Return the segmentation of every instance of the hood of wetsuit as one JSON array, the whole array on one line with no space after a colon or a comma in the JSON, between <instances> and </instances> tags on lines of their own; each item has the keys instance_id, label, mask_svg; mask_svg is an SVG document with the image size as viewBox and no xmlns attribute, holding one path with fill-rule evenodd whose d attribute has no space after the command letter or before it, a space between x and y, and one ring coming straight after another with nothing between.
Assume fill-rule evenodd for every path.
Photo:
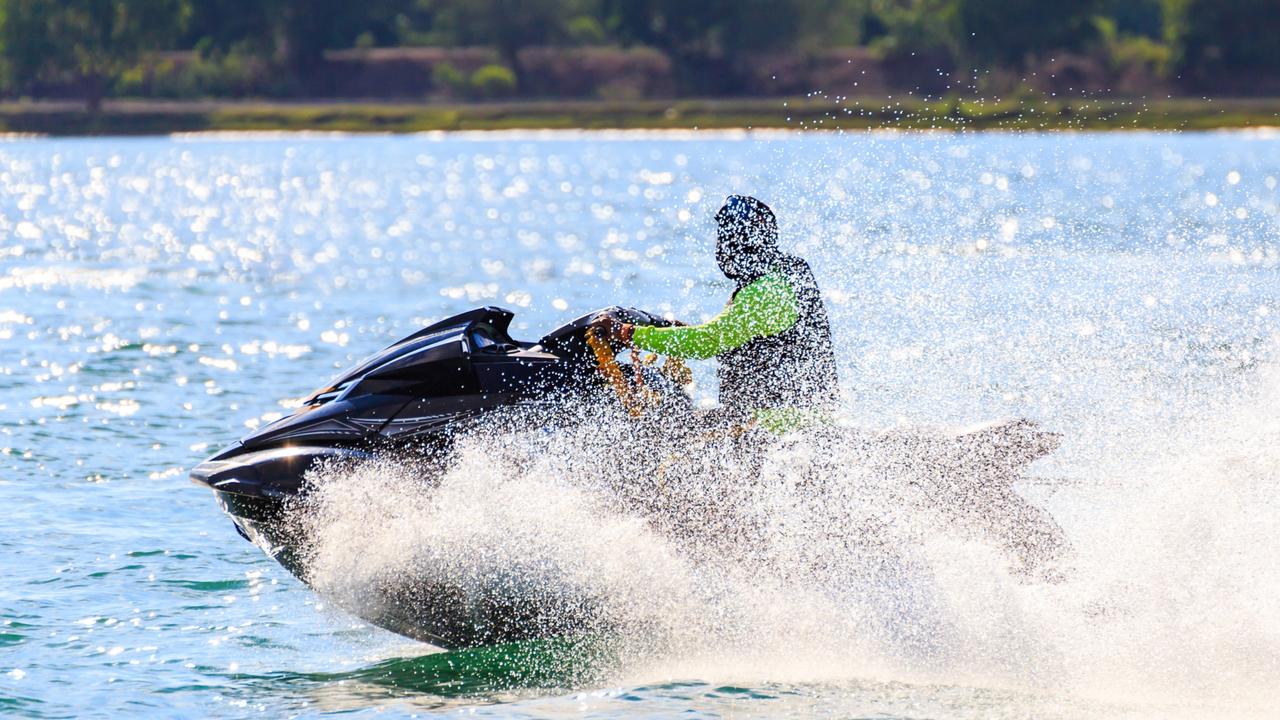
<instances>
[{"instance_id":1,"label":"hood of wetsuit","mask_svg":"<svg viewBox=\"0 0 1280 720\"><path fill-rule=\"evenodd\" d=\"M778 232L776 218L768 206L753 197L733 195L727 198L725 203L715 216L717 224L717 238L716 259L724 275L743 286L766 274L782 258L778 246Z\"/></svg>"}]
</instances>

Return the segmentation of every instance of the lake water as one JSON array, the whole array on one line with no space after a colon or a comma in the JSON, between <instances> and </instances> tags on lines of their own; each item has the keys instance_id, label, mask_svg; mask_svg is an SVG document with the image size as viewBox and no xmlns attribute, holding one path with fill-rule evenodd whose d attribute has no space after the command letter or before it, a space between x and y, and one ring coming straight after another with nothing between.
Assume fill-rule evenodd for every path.
<instances>
[{"instance_id":1,"label":"lake water","mask_svg":"<svg viewBox=\"0 0 1280 720\"><path fill-rule=\"evenodd\" d=\"M0 144L0 585L0 714L36 717L214 717L453 713L500 717L564 716L1125 717L1272 717L1280 686L1280 369L1280 138L1272 134L688 134L518 133L408 137L212 136L142 139L17 139ZM634 656L568 675L536 671L552 650L496 658L467 653L424 655L426 647L371 628L333 608L237 535L206 490L188 483L185 470L354 362L420 325L477 305L502 304L518 312L513 334L526 339L597 306L627 303L695 320L715 314L730 289L714 268L711 216L727 193L758 194L778 212L784 241L814 264L837 330L847 424L949 426L1026 415L1063 434L1064 447L1035 467L1039 480L1023 490L1061 522L1077 551L1070 574L1055 586L1015 583L984 550L938 537L923 567L944 652L923 660L887 641L870 647L830 602L817 623L804 589L748 578L700 608L709 614L752 601L735 633L689 635L674 652ZM689 569L663 555L665 565L606 579L635 593ZM696 368L702 401L715 397L710 362ZM584 551L626 556L632 548L592 546Z\"/></svg>"}]
</instances>

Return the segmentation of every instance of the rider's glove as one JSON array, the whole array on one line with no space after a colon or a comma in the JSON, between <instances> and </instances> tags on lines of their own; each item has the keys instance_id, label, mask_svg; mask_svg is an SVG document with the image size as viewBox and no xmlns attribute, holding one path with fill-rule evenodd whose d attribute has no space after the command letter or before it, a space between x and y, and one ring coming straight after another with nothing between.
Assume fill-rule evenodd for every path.
<instances>
[{"instance_id":1,"label":"rider's glove","mask_svg":"<svg viewBox=\"0 0 1280 720\"><path fill-rule=\"evenodd\" d=\"M635 326L628 323L622 323L612 316L607 314L601 314L594 319L591 324L592 328L598 337L614 346L624 345L630 345Z\"/></svg>"}]
</instances>

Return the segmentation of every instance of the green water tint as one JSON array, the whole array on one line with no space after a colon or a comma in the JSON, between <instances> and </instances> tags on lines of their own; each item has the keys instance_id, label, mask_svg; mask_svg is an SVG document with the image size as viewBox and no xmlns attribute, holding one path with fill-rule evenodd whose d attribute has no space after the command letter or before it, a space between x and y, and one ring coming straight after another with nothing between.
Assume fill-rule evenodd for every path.
<instances>
[{"instance_id":1,"label":"green water tint","mask_svg":"<svg viewBox=\"0 0 1280 720\"><path fill-rule=\"evenodd\" d=\"M249 587L249 581L242 579L200 581L192 580L182 580L174 579L161 581L168 585L203 592L223 592L243 589Z\"/></svg>"},{"instance_id":2,"label":"green water tint","mask_svg":"<svg viewBox=\"0 0 1280 720\"><path fill-rule=\"evenodd\" d=\"M299 681L326 685L339 684L397 695L424 694L447 698L470 698L481 699L532 690L547 691L566 690L588 682L610 666L616 655L604 637L578 637L535 640L430 654L414 657L389 659L352 671L312 673L275 673L262 678L272 685L279 683L293 687ZM239 675L232 679L243 680L247 676Z\"/></svg>"}]
</instances>

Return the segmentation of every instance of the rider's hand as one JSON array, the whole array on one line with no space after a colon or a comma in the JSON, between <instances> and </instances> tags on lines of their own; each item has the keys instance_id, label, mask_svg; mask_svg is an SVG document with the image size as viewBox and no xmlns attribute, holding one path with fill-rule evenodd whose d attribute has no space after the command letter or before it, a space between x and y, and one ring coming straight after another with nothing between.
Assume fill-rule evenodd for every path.
<instances>
[{"instance_id":1,"label":"rider's hand","mask_svg":"<svg viewBox=\"0 0 1280 720\"><path fill-rule=\"evenodd\" d=\"M592 321L591 325L597 336L614 346L621 345L629 345L634 331L634 326L628 323L622 323L611 316L602 314Z\"/></svg>"}]
</instances>

